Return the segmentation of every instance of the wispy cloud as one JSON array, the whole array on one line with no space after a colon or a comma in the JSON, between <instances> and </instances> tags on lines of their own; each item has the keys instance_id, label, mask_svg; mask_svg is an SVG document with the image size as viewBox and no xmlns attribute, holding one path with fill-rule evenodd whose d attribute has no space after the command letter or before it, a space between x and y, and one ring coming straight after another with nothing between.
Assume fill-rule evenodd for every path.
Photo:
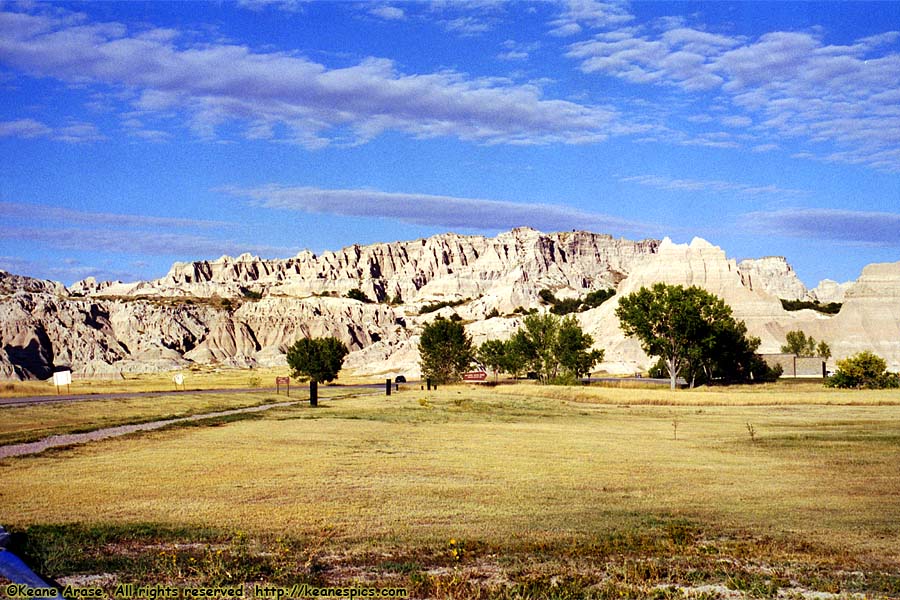
<instances>
[{"instance_id":1,"label":"wispy cloud","mask_svg":"<svg viewBox=\"0 0 900 600\"><path fill-rule=\"evenodd\" d=\"M900 246L900 214L895 213L856 211L813 208L815 209L790 209L766 212L753 212L745 215L745 221L748 227L754 230L796 237L870 245L889 246Z\"/></svg>"},{"instance_id":2,"label":"wispy cloud","mask_svg":"<svg viewBox=\"0 0 900 600\"><path fill-rule=\"evenodd\" d=\"M94 124L81 122L72 122L60 127L52 127L42 122L27 118L10 121L0 122L0 137L14 137L26 139L43 138L53 139L68 143L82 143L106 140Z\"/></svg>"},{"instance_id":3,"label":"wispy cloud","mask_svg":"<svg viewBox=\"0 0 900 600\"><path fill-rule=\"evenodd\" d=\"M15 137L28 139L42 137L51 137L53 130L45 124L32 119L19 119L19 120L0 122L0 137Z\"/></svg>"},{"instance_id":4,"label":"wispy cloud","mask_svg":"<svg viewBox=\"0 0 900 600\"><path fill-rule=\"evenodd\" d=\"M630 13L625 2L586 0L565 0L562 4L563 8L560 14L550 22L550 34L559 37L566 37L579 34L586 28L590 29L603 28L619 25L629 22L634 18Z\"/></svg>"},{"instance_id":5,"label":"wispy cloud","mask_svg":"<svg viewBox=\"0 0 900 600\"><path fill-rule=\"evenodd\" d=\"M810 195L809 191L797 189L785 188L774 185L757 185L717 180L705 180L681 179L649 175L621 177L619 181L627 183L634 183L666 191L724 193L755 197L762 196L793 197L801 197Z\"/></svg>"},{"instance_id":6,"label":"wispy cloud","mask_svg":"<svg viewBox=\"0 0 900 600\"><path fill-rule=\"evenodd\" d=\"M305 3L312 0L238 0L237 5L243 8L255 11L261 11L267 9L274 9L292 12L299 11Z\"/></svg>"},{"instance_id":7,"label":"wispy cloud","mask_svg":"<svg viewBox=\"0 0 900 600\"><path fill-rule=\"evenodd\" d=\"M10 256L0 256L0 269L16 274L28 274L28 276L56 281L61 281L70 283L90 277L103 281L119 280L124 281L134 281L141 278L142 274L137 271L124 270L100 266L83 265L74 260L67 260L59 264L48 263L47 261L37 261Z\"/></svg>"},{"instance_id":8,"label":"wispy cloud","mask_svg":"<svg viewBox=\"0 0 900 600\"><path fill-rule=\"evenodd\" d=\"M145 113L167 114L175 111L184 114L192 131L203 137L213 137L224 124L245 124L249 136L264 130L288 132L280 137L313 149L335 143L361 144L387 131L399 131L421 138L448 136L486 144L586 143L604 139L616 129L617 112L610 108L542 98L541 89L533 85L514 85L505 80L475 78L453 71L418 74L401 73L392 60L371 58L346 68L331 68L290 52L258 52L245 46L216 43L180 48L178 32L170 29L133 32L116 22L93 23L43 14L33 14L0 11L0 62L27 74L81 84L98 83L127 88L137 93L134 108Z\"/></svg>"},{"instance_id":9,"label":"wispy cloud","mask_svg":"<svg viewBox=\"0 0 900 600\"><path fill-rule=\"evenodd\" d=\"M84 211L56 206L0 201L0 216L7 223L30 221L39 223L49 221L70 224L74 223L104 226L149 228L156 227L201 228L211 228L228 227L229 223L221 221L191 219Z\"/></svg>"},{"instance_id":10,"label":"wispy cloud","mask_svg":"<svg viewBox=\"0 0 900 600\"><path fill-rule=\"evenodd\" d=\"M0 216L5 226L0 229L0 240L14 240L29 244L38 244L59 250L88 252L94 255L98 253L114 256L154 256L171 257L178 260L193 260L203 257L215 258L224 254L235 255L247 252L268 257L283 257L296 253L297 248L248 243L206 235L192 233L198 229L235 231L234 224L221 221L86 211L55 206L8 202L0 202ZM107 270L92 267L52 265L47 264L37 269L30 268L26 271L71 280L89 276L108 278L113 274ZM7 264L14 259L6 256Z\"/></svg>"},{"instance_id":11,"label":"wispy cloud","mask_svg":"<svg viewBox=\"0 0 900 600\"><path fill-rule=\"evenodd\" d=\"M900 54L895 50L900 33L892 31L861 39L847 46L828 45L820 35L804 32L769 32L754 39L713 33L689 27L676 18L661 29L644 26L610 29L570 46L567 56L578 61L582 72L613 76L635 84L670 87L691 93L702 102L707 91L727 100L730 113L721 122L732 128L753 128L752 148L766 147L777 139L789 138L808 144L812 150L804 155L823 160L867 165L889 171L900 171L900 62Z\"/></svg>"},{"instance_id":12,"label":"wispy cloud","mask_svg":"<svg viewBox=\"0 0 900 600\"><path fill-rule=\"evenodd\" d=\"M120 255L142 255L176 257L187 260L195 260L201 257L217 257L224 254L236 255L248 252L267 257L282 257L297 253L297 248L293 248L241 243L229 240L221 240L197 235L167 232L141 231L122 232L113 230L63 227L65 228L3 227L0 231L0 238L47 245L57 249L108 253Z\"/></svg>"},{"instance_id":13,"label":"wispy cloud","mask_svg":"<svg viewBox=\"0 0 900 600\"><path fill-rule=\"evenodd\" d=\"M406 15L403 9L395 6L385 5L381 5L373 7L369 10L369 14L385 20L402 20L406 19Z\"/></svg>"},{"instance_id":14,"label":"wispy cloud","mask_svg":"<svg viewBox=\"0 0 900 600\"><path fill-rule=\"evenodd\" d=\"M312 187L291 187L279 185L267 185L253 188L229 187L218 190L232 196L245 199L257 206L273 209L363 217L386 218L417 225L495 231L528 225L544 231L555 231L573 229L587 229L600 232L633 232L642 233L658 230L655 226L626 220L604 214L589 212L558 205L525 203L360 189L324 189Z\"/></svg>"}]
</instances>

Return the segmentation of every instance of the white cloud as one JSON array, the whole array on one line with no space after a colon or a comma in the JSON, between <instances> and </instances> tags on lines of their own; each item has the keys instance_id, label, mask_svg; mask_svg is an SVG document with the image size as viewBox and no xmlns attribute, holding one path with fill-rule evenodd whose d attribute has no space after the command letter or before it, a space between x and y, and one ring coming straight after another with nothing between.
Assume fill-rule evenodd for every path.
<instances>
[{"instance_id":1,"label":"white cloud","mask_svg":"<svg viewBox=\"0 0 900 600\"><path fill-rule=\"evenodd\" d=\"M190 129L200 137L213 138L221 125L232 122L245 123L254 136L267 126L281 125L289 140L313 148L333 143L360 143L391 129L422 138L448 136L488 144L584 143L605 139L614 128L617 113L611 108L581 105L570 101L543 99L538 87L471 77L452 71L409 75L398 71L392 60L370 58L350 67L332 69L300 56L282 52L260 53L244 46L215 44L180 49L170 35L130 34L125 26L115 23L83 23L75 25L53 17L0 12L0 58L6 65L34 76L48 76L75 83L102 83L137 91L136 109L148 112L186 111Z\"/></svg>"},{"instance_id":2,"label":"white cloud","mask_svg":"<svg viewBox=\"0 0 900 600\"><path fill-rule=\"evenodd\" d=\"M369 14L385 20L404 20L406 17L404 10L395 6L385 5L377 6L369 10Z\"/></svg>"},{"instance_id":3,"label":"white cloud","mask_svg":"<svg viewBox=\"0 0 900 600\"><path fill-rule=\"evenodd\" d=\"M558 205L520 203L503 201L358 189L324 189L312 187L292 187L272 184L253 188L229 187L218 190L232 196L245 199L255 205L267 208L348 216L386 218L412 224L449 228L460 228L497 231L527 225L546 231L581 229L608 232L644 232L655 228L651 225L633 222L602 214L589 212Z\"/></svg>"},{"instance_id":4,"label":"white cloud","mask_svg":"<svg viewBox=\"0 0 900 600\"><path fill-rule=\"evenodd\" d=\"M42 137L50 137L52 134L52 129L45 124L29 118L12 121L0 122L0 137L16 137L28 139Z\"/></svg>"},{"instance_id":5,"label":"white cloud","mask_svg":"<svg viewBox=\"0 0 900 600\"><path fill-rule=\"evenodd\" d=\"M619 178L619 182L632 183L668 191L724 193L753 197L765 196L782 197L793 197L808 196L809 192L804 190L785 188L773 185L758 185L716 180L677 179L669 177L646 175Z\"/></svg>"},{"instance_id":6,"label":"white cloud","mask_svg":"<svg viewBox=\"0 0 900 600\"><path fill-rule=\"evenodd\" d=\"M829 46L815 34L800 32L770 32L754 40L705 32L674 22L661 33L640 28L626 28L600 33L589 40L570 45L567 56L578 60L583 72L616 77L636 84L664 86L695 94L693 98L704 101L699 92L724 92L733 112L721 121L731 127L744 127L756 122L758 133L771 139L757 138L751 146L771 148L772 138L790 138L813 146L803 155L823 160L863 164L890 171L900 171L900 93L896 84L900 79L900 54L895 49L900 33L894 31L864 38L848 46Z\"/></svg>"},{"instance_id":7,"label":"white cloud","mask_svg":"<svg viewBox=\"0 0 900 600\"><path fill-rule=\"evenodd\" d=\"M468 16L463 16L441 22L448 31L467 36L483 33L490 30L491 26L484 20L476 17Z\"/></svg>"},{"instance_id":8,"label":"white cloud","mask_svg":"<svg viewBox=\"0 0 900 600\"><path fill-rule=\"evenodd\" d=\"M46 138L69 143L83 143L99 141L106 139L100 132L94 124L81 122L72 122L63 126L55 128L30 118L0 122L0 137L14 137L26 139Z\"/></svg>"},{"instance_id":9,"label":"white cloud","mask_svg":"<svg viewBox=\"0 0 900 600\"><path fill-rule=\"evenodd\" d=\"M563 5L563 11L549 24L552 28L549 33L558 37L566 37L579 34L586 28L604 28L629 22L634 19L630 13L625 2L612 2L592 0L564 0Z\"/></svg>"}]
</instances>

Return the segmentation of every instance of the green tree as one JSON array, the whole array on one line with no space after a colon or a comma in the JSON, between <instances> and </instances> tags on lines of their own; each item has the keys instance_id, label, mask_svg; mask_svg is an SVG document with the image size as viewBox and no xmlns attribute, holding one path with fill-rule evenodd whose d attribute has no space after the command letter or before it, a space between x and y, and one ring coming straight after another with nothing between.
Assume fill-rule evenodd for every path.
<instances>
[{"instance_id":1,"label":"green tree","mask_svg":"<svg viewBox=\"0 0 900 600\"><path fill-rule=\"evenodd\" d=\"M573 316L568 316L560 321L557 332L554 347L554 354L561 368L576 378L589 374L592 367L603 359L604 350L591 350L593 340L591 336L583 332L577 320Z\"/></svg>"},{"instance_id":2,"label":"green tree","mask_svg":"<svg viewBox=\"0 0 900 600\"><path fill-rule=\"evenodd\" d=\"M594 341L590 336L584 333L574 316L562 318L552 313L528 315L523 322L523 326L513 337L511 341L518 347L528 367L537 373L541 382L546 383L563 374L575 378L589 372L592 367L603 358L603 350L589 350Z\"/></svg>"},{"instance_id":3,"label":"green tree","mask_svg":"<svg viewBox=\"0 0 900 600\"><path fill-rule=\"evenodd\" d=\"M802 330L791 330L786 335L786 344L781 347L781 351L784 353L794 354L800 357L820 357L826 359L830 358L832 354L829 345L823 341L817 343L815 339L811 336L807 336Z\"/></svg>"},{"instance_id":4,"label":"green tree","mask_svg":"<svg viewBox=\"0 0 900 600\"><path fill-rule=\"evenodd\" d=\"M545 383L557 374L558 364L554 354L554 346L560 318L550 313L536 314L526 316L523 323L523 336L520 340L522 346L526 351L529 369L537 373L540 381Z\"/></svg>"},{"instance_id":5,"label":"green tree","mask_svg":"<svg viewBox=\"0 0 900 600\"><path fill-rule=\"evenodd\" d=\"M648 355L661 357L665 363L672 390L676 387L677 377L687 375L688 382L695 382L700 374L706 373L709 378L724 372L736 378L745 370L740 360L749 360L758 345L758 340L747 338L744 324L733 319L730 307L720 298L696 286L687 287L657 283L651 288L644 287L620 300L616 313L625 334L637 338Z\"/></svg>"},{"instance_id":6,"label":"green tree","mask_svg":"<svg viewBox=\"0 0 900 600\"><path fill-rule=\"evenodd\" d=\"M786 344L781 347L782 352L804 357L814 356L816 349L816 342L813 337L809 337L801 330L791 330L786 335Z\"/></svg>"},{"instance_id":7,"label":"green tree","mask_svg":"<svg viewBox=\"0 0 900 600\"><path fill-rule=\"evenodd\" d=\"M506 362L506 354L508 350L507 343L500 340L485 340L478 349L477 354L477 359L485 366L494 372L496 379L500 371L504 370L504 366Z\"/></svg>"},{"instance_id":8,"label":"green tree","mask_svg":"<svg viewBox=\"0 0 900 600\"><path fill-rule=\"evenodd\" d=\"M344 358L349 352L345 344L334 337L324 338L300 338L288 350L286 356L287 365L292 369L291 376L302 381L312 380L318 383L330 382L336 378L342 366Z\"/></svg>"},{"instance_id":9,"label":"green tree","mask_svg":"<svg viewBox=\"0 0 900 600\"><path fill-rule=\"evenodd\" d=\"M459 380L462 373L466 371L475 358L475 354L471 339L465 332L463 325L459 322L451 321L438 316L435 320L425 325L418 346L420 357L420 365L423 376L432 380L436 383L447 383Z\"/></svg>"},{"instance_id":10,"label":"green tree","mask_svg":"<svg viewBox=\"0 0 900 600\"><path fill-rule=\"evenodd\" d=\"M528 340L524 332L520 329L509 339L504 342L504 350L502 370L511 375L516 379L522 376L535 353L535 351Z\"/></svg>"},{"instance_id":11,"label":"green tree","mask_svg":"<svg viewBox=\"0 0 900 600\"><path fill-rule=\"evenodd\" d=\"M887 365L885 360L870 351L863 351L851 357L837 361L837 370L832 377L828 378L825 383L827 387L866 389L897 388L900 384L900 378L897 374L887 372Z\"/></svg>"}]
</instances>

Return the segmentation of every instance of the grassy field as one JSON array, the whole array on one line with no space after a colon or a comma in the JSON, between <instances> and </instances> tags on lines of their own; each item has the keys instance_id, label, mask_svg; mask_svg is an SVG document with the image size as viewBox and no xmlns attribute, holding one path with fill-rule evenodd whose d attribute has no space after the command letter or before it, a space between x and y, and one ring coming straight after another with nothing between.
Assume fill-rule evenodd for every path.
<instances>
[{"instance_id":1,"label":"grassy field","mask_svg":"<svg viewBox=\"0 0 900 600\"><path fill-rule=\"evenodd\" d=\"M0 406L0 445L36 441L52 435L83 432L106 427L155 421L254 406L289 400L299 400L308 398L307 388L297 388L289 398L284 391L280 395L272 392L222 393L194 394L187 392L174 395L149 395L137 397L114 398L17 406ZM341 387L323 386L319 388L321 398L326 398L349 393Z\"/></svg>"},{"instance_id":2,"label":"grassy field","mask_svg":"<svg viewBox=\"0 0 900 600\"><path fill-rule=\"evenodd\" d=\"M275 377L289 376L289 369L285 367L260 368L251 370L235 368L222 368L205 365L195 365L190 369L169 372L125 374L123 378L107 379L74 379L68 390L62 389L62 393L87 394L169 391L176 389L173 378L177 372L184 376L184 390L232 389L266 387L275 387ZM48 395L57 395L57 390L50 379L45 381L14 381L0 382L0 397L14 397ZM379 382L378 378L363 378L344 375L334 383L346 384ZM292 381L292 387L302 385Z\"/></svg>"},{"instance_id":3,"label":"grassy field","mask_svg":"<svg viewBox=\"0 0 900 600\"><path fill-rule=\"evenodd\" d=\"M327 400L317 409L301 406L274 410L258 419L219 426L164 431L0 462L0 522L16 531L18 548L51 575L111 573L112 580L223 583L270 581L286 583L401 585L418 597L451 598L773 597L779 593L802 597L808 591L900 598L900 392L849 393L808 386L681 391L521 386L451 387L428 393L410 389L396 395Z\"/></svg>"}]
</instances>

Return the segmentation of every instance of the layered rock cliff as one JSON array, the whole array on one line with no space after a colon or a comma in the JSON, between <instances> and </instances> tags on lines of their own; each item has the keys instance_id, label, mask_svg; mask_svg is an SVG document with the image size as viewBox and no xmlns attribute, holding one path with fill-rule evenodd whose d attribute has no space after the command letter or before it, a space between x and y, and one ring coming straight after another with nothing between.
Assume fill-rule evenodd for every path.
<instances>
[{"instance_id":1,"label":"layered rock cliff","mask_svg":"<svg viewBox=\"0 0 900 600\"><path fill-rule=\"evenodd\" d=\"M438 315L462 317L475 341L509 336L522 322L518 309L542 308L537 294L545 287L561 298L583 296L592 290L616 288L618 297L658 281L703 287L720 296L762 341L762 352L778 352L787 331L798 328L830 344L838 358L869 348L883 355L895 369L900 365L900 263L869 266L856 284L822 288L821 295L845 293L845 306L837 316L827 316L808 310L786 313L779 299L812 298L783 257L736 262L721 249L698 239L687 246L653 240L634 242L587 232L542 233L522 227L492 238L446 234L419 240L351 247L318 255L305 251L289 259L265 260L249 255L174 265L161 279L134 283L83 281L67 289L60 284L0 272L0 378L45 378L58 366L70 366L78 376L114 376L125 372L182 368L194 363L243 366L284 364L284 350L299 337L332 335L344 341L351 350L344 367L362 374L418 374L416 343L423 324ZM577 316L607 356L600 368L615 372L634 372L649 362L636 342L623 337L614 314L617 298ZM420 315L421 308L440 301L450 306ZM345 297L353 289L360 289L372 302Z\"/></svg>"}]
</instances>

